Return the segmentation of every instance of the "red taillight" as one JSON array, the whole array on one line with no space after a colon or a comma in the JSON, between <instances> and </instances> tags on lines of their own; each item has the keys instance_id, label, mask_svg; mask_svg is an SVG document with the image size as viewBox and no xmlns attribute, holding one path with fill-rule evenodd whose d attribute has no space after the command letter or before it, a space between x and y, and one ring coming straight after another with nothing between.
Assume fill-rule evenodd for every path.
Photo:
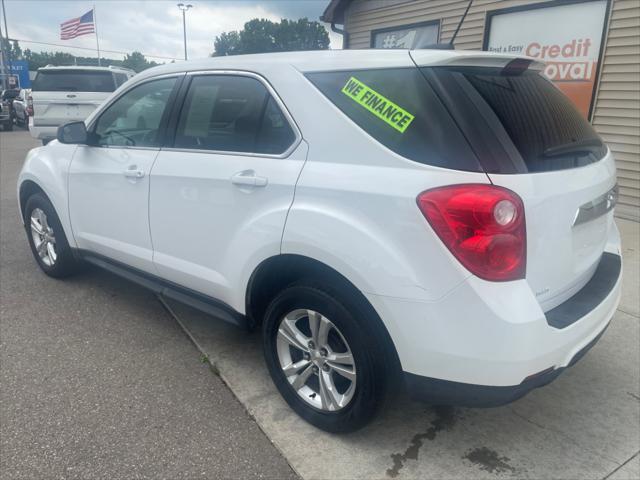
<instances>
[{"instance_id":1,"label":"red taillight","mask_svg":"<svg viewBox=\"0 0 640 480\"><path fill-rule=\"evenodd\" d=\"M492 185L467 184L442 187L422 192L417 199L419 208L436 233L452 253L467 269L480 278L492 281L506 281L524 278L526 269L526 237L524 207L519 196L510 190Z\"/></svg>"}]
</instances>

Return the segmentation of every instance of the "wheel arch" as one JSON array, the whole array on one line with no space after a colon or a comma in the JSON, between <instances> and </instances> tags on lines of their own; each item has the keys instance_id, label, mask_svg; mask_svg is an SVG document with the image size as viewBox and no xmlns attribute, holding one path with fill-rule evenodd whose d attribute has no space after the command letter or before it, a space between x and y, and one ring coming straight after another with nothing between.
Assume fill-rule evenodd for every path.
<instances>
[{"instance_id":1,"label":"wheel arch","mask_svg":"<svg viewBox=\"0 0 640 480\"><path fill-rule=\"evenodd\" d=\"M19 203L21 218L24 224L24 211L26 204L27 200L33 195L37 193L42 193L51 203L51 200L42 187L32 180L28 179L23 181L20 185L19 190Z\"/></svg>"},{"instance_id":2,"label":"wheel arch","mask_svg":"<svg viewBox=\"0 0 640 480\"><path fill-rule=\"evenodd\" d=\"M387 356L390 360L390 372L401 369L400 362L395 345L387 328L378 313L359 288L343 275L330 266L313 258L295 254L281 254L264 260L255 268L247 284L245 304L245 311L249 324L253 327L259 325L270 302L280 291L295 282L303 280L317 281L340 292L352 307L358 308L373 321L387 351Z\"/></svg>"},{"instance_id":3,"label":"wheel arch","mask_svg":"<svg viewBox=\"0 0 640 480\"><path fill-rule=\"evenodd\" d=\"M40 193L46 197L53 206L59 219L70 246L75 248L75 243L70 222L68 204L68 187L67 178L68 170L74 151L73 146L56 143L46 147L36 147L28 152L17 182L17 193L21 217L24 222L24 209L28 198L35 193Z\"/></svg>"}]
</instances>

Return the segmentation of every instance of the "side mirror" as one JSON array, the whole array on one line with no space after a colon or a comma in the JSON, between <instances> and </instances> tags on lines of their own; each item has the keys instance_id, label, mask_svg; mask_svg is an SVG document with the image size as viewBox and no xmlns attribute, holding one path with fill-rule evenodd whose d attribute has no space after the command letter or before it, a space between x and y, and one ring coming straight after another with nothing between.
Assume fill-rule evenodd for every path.
<instances>
[{"instance_id":1,"label":"side mirror","mask_svg":"<svg viewBox=\"0 0 640 480\"><path fill-rule=\"evenodd\" d=\"M87 144L88 137L85 123L82 121L73 122L67 123L58 127L57 134L57 138L60 143L67 144Z\"/></svg>"}]
</instances>

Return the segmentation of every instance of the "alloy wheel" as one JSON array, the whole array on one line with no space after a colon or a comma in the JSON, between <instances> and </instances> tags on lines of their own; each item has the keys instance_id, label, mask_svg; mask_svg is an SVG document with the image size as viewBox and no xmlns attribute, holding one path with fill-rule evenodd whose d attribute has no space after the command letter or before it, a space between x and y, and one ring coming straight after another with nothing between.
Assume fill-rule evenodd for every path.
<instances>
[{"instance_id":1,"label":"alloy wheel","mask_svg":"<svg viewBox=\"0 0 640 480\"><path fill-rule=\"evenodd\" d=\"M53 229L48 224L47 216L42 209L36 208L31 212L30 223L30 227L34 246L39 257L44 264L49 267L53 266L57 260L56 241Z\"/></svg>"},{"instance_id":2,"label":"alloy wheel","mask_svg":"<svg viewBox=\"0 0 640 480\"><path fill-rule=\"evenodd\" d=\"M353 398L356 387L356 367L354 357L346 340L334 323L318 312L306 309L296 309L283 317L278 328L276 344L280 366L289 383L301 399L313 407L323 411L337 411L346 407Z\"/></svg>"}]
</instances>

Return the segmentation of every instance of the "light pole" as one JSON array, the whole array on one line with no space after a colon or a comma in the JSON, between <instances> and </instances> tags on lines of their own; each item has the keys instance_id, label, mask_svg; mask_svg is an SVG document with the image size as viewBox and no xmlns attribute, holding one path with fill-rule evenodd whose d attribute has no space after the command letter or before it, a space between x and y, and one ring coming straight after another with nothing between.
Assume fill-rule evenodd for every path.
<instances>
[{"instance_id":1,"label":"light pole","mask_svg":"<svg viewBox=\"0 0 640 480\"><path fill-rule=\"evenodd\" d=\"M190 4L177 3L177 7L182 11L183 25L184 48L184 59L187 60L187 50L186 27L186 11L187 11L194 6Z\"/></svg>"}]
</instances>

